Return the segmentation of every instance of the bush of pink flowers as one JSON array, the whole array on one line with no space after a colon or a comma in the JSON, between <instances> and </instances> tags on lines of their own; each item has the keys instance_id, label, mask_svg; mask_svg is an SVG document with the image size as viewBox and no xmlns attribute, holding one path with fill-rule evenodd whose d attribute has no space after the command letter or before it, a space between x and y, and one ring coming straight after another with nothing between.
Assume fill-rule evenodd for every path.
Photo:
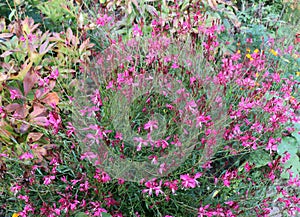
<instances>
[{"instance_id":1,"label":"bush of pink flowers","mask_svg":"<svg viewBox=\"0 0 300 217\"><path fill-rule=\"evenodd\" d=\"M231 217L238 216L298 216L300 212L300 165L299 154L300 148L299 57L299 44L293 42L287 32L286 38L276 37L262 25L237 24L237 17L197 1L181 1L154 3L131 1L96 1L88 3L70 3L61 5L66 11L64 17L71 17L77 25L64 26L61 32L48 31L47 21L42 25L30 17L18 17L0 20L0 35L4 40L0 45L0 93L0 216L78 216L137 216L179 217L184 216L212 217L217 216ZM44 6L39 8L47 19L52 19ZM57 1L49 1L47 7L56 7Z\"/></svg>"}]
</instances>

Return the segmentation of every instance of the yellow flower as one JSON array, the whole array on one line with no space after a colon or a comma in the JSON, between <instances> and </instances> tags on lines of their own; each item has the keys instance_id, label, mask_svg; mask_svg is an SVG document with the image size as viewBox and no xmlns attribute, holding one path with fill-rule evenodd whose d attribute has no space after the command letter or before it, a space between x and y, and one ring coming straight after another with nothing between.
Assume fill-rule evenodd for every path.
<instances>
[{"instance_id":1,"label":"yellow flower","mask_svg":"<svg viewBox=\"0 0 300 217\"><path fill-rule=\"evenodd\" d=\"M296 73L296 76L300 76L300 72L298 70Z\"/></svg>"},{"instance_id":2,"label":"yellow flower","mask_svg":"<svg viewBox=\"0 0 300 217\"><path fill-rule=\"evenodd\" d=\"M275 56L279 55L278 54L274 49L271 49L270 52Z\"/></svg>"},{"instance_id":3,"label":"yellow flower","mask_svg":"<svg viewBox=\"0 0 300 217\"><path fill-rule=\"evenodd\" d=\"M290 100L289 98L290 103L293 103L295 101L295 97L291 96L290 95Z\"/></svg>"},{"instance_id":4,"label":"yellow flower","mask_svg":"<svg viewBox=\"0 0 300 217\"><path fill-rule=\"evenodd\" d=\"M253 60L253 59L250 54L246 54L246 57L251 60Z\"/></svg>"},{"instance_id":5,"label":"yellow flower","mask_svg":"<svg viewBox=\"0 0 300 217\"><path fill-rule=\"evenodd\" d=\"M254 53L258 53L259 51L259 49L255 49L254 52Z\"/></svg>"},{"instance_id":6,"label":"yellow flower","mask_svg":"<svg viewBox=\"0 0 300 217\"><path fill-rule=\"evenodd\" d=\"M259 77L259 73L256 73L255 76L256 78Z\"/></svg>"},{"instance_id":7,"label":"yellow flower","mask_svg":"<svg viewBox=\"0 0 300 217\"><path fill-rule=\"evenodd\" d=\"M240 54L241 52L242 51L238 50L237 53Z\"/></svg>"},{"instance_id":8,"label":"yellow flower","mask_svg":"<svg viewBox=\"0 0 300 217\"><path fill-rule=\"evenodd\" d=\"M250 52L250 48L246 48L246 51L249 52Z\"/></svg>"},{"instance_id":9,"label":"yellow flower","mask_svg":"<svg viewBox=\"0 0 300 217\"><path fill-rule=\"evenodd\" d=\"M13 213L12 217L19 217L21 215L18 213Z\"/></svg>"}]
</instances>

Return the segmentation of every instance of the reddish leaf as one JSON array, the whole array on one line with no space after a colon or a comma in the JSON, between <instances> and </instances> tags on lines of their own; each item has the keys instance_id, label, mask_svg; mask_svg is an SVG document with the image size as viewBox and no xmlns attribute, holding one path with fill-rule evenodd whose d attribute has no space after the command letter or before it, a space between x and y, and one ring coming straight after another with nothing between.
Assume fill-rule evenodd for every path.
<instances>
[{"instance_id":1,"label":"reddish leaf","mask_svg":"<svg viewBox=\"0 0 300 217\"><path fill-rule=\"evenodd\" d=\"M49 41L60 42L64 42L64 39L61 38L61 34L59 33L53 33L53 35L52 33L53 37L51 37L50 36Z\"/></svg>"},{"instance_id":2,"label":"reddish leaf","mask_svg":"<svg viewBox=\"0 0 300 217\"><path fill-rule=\"evenodd\" d=\"M27 115L28 114L28 110L25 104L24 105L15 103L11 104L10 104L5 107L5 110L10 113L14 112L20 117L18 118L24 119Z\"/></svg>"},{"instance_id":3,"label":"reddish leaf","mask_svg":"<svg viewBox=\"0 0 300 217\"><path fill-rule=\"evenodd\" d=\"M46 112L46 110L44 106L42 104L38 103L34 103L33 108L33 110L30 115L30 119L34 118Z\"/></svg>"},{"instance_id":4,"label":"reddish leaf","mask_svg":"<svg viewBox=\"0 0 300 217\"><path fill-rule=\"evenodd\" d=\"M36 99L40 99L48 93L51 91L47 88L40 88L36 90L35 93L35 97Z\"/></svg>"},{"instance_id":5,"label":"reddish leaf","mask_svg":"<svg viewBox=\"0 0 300 217\"><path fill-rule=\"evenodd\" d=\"M17 110L17 107L18 109L21 105L17 103L13 103L8 105L5 107L5 110L9 113L13 112Z\"/></svg>"},{"instance_id":6,"label":"reddish leaf","mask_svg":"<svg viewBox=\"0 0 300 217\"><path fill-rule=\"evenodd\" d=\"M22 69L23 70L19 71L18 75L13 75L12 74L11 79L23 80L25 76L32 66L33 62L31 60L28 65L28 58L25 63L22 65Z\"/></svg>"},{"instance_id":7,"label":"reddish leaf","mask_svg":"<svg viewBox=\"0 0 300 217\"><path fill-rule=\"evenodd\" d=\"M48 87L50 91L53 90L54 86L55 88L56 82L57 81L52 80L50 80Z\"/></svg>"},{"instance_id":8,"label":"reddish leaf","mask_svg":"<svg viewBox=\"0 0 300 217\"><path fill-rule=\"evenodd\" d=\"M35 142L39 140L43 135L43 133L33 132L31 133L29 133L27 137L27 142L31 141L29 142Z\"/></svg>"},{"instance_id":9,"label":"reddish leaf","mask_svg":"<svg viewBox=\"0 0 300 217\"><path fill-rule=\"evenodd\" d=\"M36 30L40 24L34 24L34 19L26 17L25 19L21 21L22 27L23 32L27 33L27 35L28 35Z\"/></svg>"},{"instance_id":10,"label":"reddish leaf","mask_svg":"<svg viewBox=\"0 0 300 217\"><path fill-rule=\"evenodd\" d=\"M26 76L24 78L23 83L24 91L24 95L27 96L27 95L34 85L38 80L38 75L37 77L36 73L31 70L28 72L27 72Z\"/></svg>"},{"instance_id":11,"label":"reddish leaf","mask_svg":"<svg viewBox=\"0 0 300 217\"><path fill-rule=\"evenodd\" d=\"M54 144L49 144L42 146L47 150L51 150L56 148L58 147Z\"/></svg>"},{"instance_id":12,"label":"reddish leaf","mask_svg":"<svg viewBox=\"0 0 300 217\"><path fill-rule=\"evenodd\" d=\"M10 132L6 129L7 123L3 121L0 121L0 138L3 137L8 140L9 140L12 133Z\"/></svg>"},{"instance_id":13,"label":"reddish leaf","mask_svg":"<svg viewBox=\"0 0 300 217\"><path fill-rule=\"evenodd\" d=\"M47 96L42 100L41 101L49 105L53 104L57 105L59 102L59 98L56 92L52 92L52 93L47 94Z\"/></svg>"},{"instance_id":14,"label":"reddish leaf","mask_svg":"<svg viewBox=\"0 0 300 217\"><path fill-rule=\"evenodd\" d=\"M35 118L30 120L30 122L40 126L48 126L48 121L47 117L35 117Z\"/></svg>"},{"instance_id":15,"label":"reddish leaf","mask_svg":"<svg viewBox=\"0 0 300 217\"><path fill-rule=\"evenodd\" d=\"M6 51L3 53L2 53L0 57L5 58L7 56L8 56L14 52L10 50L8 50Z\"/></svg>"},{"instance_id":16,"label":"reddish leaf","mask_svg":"<svg viewBox=\"0 0 300 217\"><path fill-rule=\"evenodd\" d=\"M22 105L15 110L15 114L16 114L20 117L18 118L24 119L28 114L28 110L26 104L25 104L23 105Z\"/></svg>"},{"instance_id":17,"label":"reddish leaf","mask_svg":"<svg viewBox=\"0 0 300 217\"><path fill-rule=\"evenodd\" d=\"M20 127L19 132L23 134L27 132L29 130L30 126L29 124L23 123L22 123Z\"/></svg>"},{"instance_id":18,"label":"reddish leaf","mask_svg":"<svg viewBox=\"0 0 300 217\"><path fill-rule=\"evenodd\" d=\"M7 144L11 144L11 139L9 138L14 137L16 136L16 135L13 129L10 124L9 124L5 121L2 119L0 121L0 143L3 142L1 143Z\"/></svg>"},{"instance_id":19,"label":"reddish leaf","mask_svg":"<svg viewBox=\"0 0 300 217\"><path fill-rule=\"evenodd\" d=\"M46 40L40 47L39 52L40 54L45 53L48 51L46 49L49 43L49 40Z\"/></svg>"},{"instance_id":20,"label":"reddish leaf","mask_svg":"<svg viewBox=\"0 0 300 217\"><path fill-rule=\"evenodd\" d=\"M48 52L55 44L56 43L53 43L49 45L47 44L49 44L49 40L46 40L40 47L39 53L42 54L44 54Z\"/></svg>"},{"instance_id":21,"label":"reddish leaf","mask_svg":"<svg viewBox=\"0 0 300 217\"><path fill-rule=\"evenodd\" d=\"M38 148L32 149L32 150L35 156L38 158L37 163L39 163L43 160L43 156L46 156L47 154L47 150L45 148L41 147L36 147Z\"/></svg>"},{"instance_id":22,"label":"reddish leaf","mask_svg":"<svg viewBox=\"0 0 300 217\"><path fill-rule=\"evenodd\" d=\"M0 38L5 38L3 39L9 38L13 36L13 33L1 33L0 36Z\"/></svg>"},{"instance_id":23,"label":"reddish leaf","mask_svg":"<svg viewBox=\"0 0 300 217\"><path fill-rule=\"evenodd\" d=\"M35 93L35 97L36 99L40 99L44 97L47 94L55 87L56 81L52 80L50 80L49 85L47 87L43 88L37 89Z\"/></svg>"},{"instance_id":24,"label":"reddish leaf","mask_svg":"<svg viewBox=\"0 0 300 217\"><path fill-rule=\"evenodd\" d=\"M95 45L91 43L90 42L89 37L87 40L83 41L79 48L79 52L82 53L83 51L93 47Z\"/></svg>"}]
</instances>

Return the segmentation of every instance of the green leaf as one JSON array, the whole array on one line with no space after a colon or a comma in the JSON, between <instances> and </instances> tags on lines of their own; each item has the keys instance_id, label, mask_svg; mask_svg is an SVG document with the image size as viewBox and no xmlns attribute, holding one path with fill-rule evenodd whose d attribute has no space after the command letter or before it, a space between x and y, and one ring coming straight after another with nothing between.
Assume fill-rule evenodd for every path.
<instances>
[{"instance_id":1,"label":"green leaf","mask_svg":"<svg viewBox=\"0 0 300 217\"><path fill-rule=\"evenodd\" d=\"M293 177L297 177L295 176L299 175L300 169L300 164L299 157L296 155L291 155L290 159L284 164L284 168L286 169L290 169L291 172L293 172ZM282 178L284 178L288 179L289 177L289 173L285 171L281 175Z\"/></svg>"},{"instance_id":2,"label":"green leaf","mask_svg":"<svg viewBox=\"0 0 300 217\"><path fill-rule=\"evenodd\" d=\"M87 217L89 216L84 213L84 212L80 212L76 214L75 217Z\"/></svg>"},{"instance_id":3,"label":"green leaf","mask_svg":"<svg viewBox=\"0 0 300 217\"><path fill-rule=\"evenodd\" d=\"M12 17L15 15L16 11L14 8L9 15L8 19L10 20L8 21L12 21Z\"/></svg>"},{"instance_id":4,"label":"green leaf","mask_svg":"<svg viewBox=\"0 0 300 217\"><path fill-rule=\"evenodd\" d=\"M101 213L102 217L113 217L108 213L103 212Z\"/></svg>"},{"instance_id":5,"label":"green leaf","mask_svg":"<svg viewBox=\"0 0 300 217\"><path fill-rule=\"evenodd\" d=\"M266 166L270 161L270 157L269 153L263 150L257 150L253 152L250 155L250 156L248 160L250 164L255 164L255 168L260 168L258 167Z\"/></svg>"},{"instance_id":6,"label":"green leaf","mask_svg":"<svg viewBox=\"0 0 300 217\"><path fill-rule=\"evenodd\" d=\"M283 171L285 172L282 172L280 176L281 176L282 179L289 179L289 173L287 171Z\"/></svg>"},{"instance_id":7,"label":"green leaf","mask_svg":"<svg viewBox=\"0 0 300 217\"><path fill-rule=\"evenodd\" d=\"M296 131L292 133L292 135L297 141L297 146L300 146L300 134L299 133L300 131L296 130Z\"/></svg>"},{"instance_id":8,"label":"green leaf","mask_svg":"<svg viewBox=\"0 0 300 217\"><path fill-rule=\"evenodd\" d=\"M294 126L296 130L300 131L300 123L294 123Z\"/></svg>"},{"instance_id":9,"label":"green leaf","mask_svg":"<svg viewBox=\"0 0 300 217\"><path fill-rule=\"evenodd\" d=\"M290 153L292 155L296 155L296 154L298 150L296 139L292 137L285 137L281 140L283 141L278 145L278 147L277 151L279 155L283 155L286 152Z\"/></svg>"}]
</instances>

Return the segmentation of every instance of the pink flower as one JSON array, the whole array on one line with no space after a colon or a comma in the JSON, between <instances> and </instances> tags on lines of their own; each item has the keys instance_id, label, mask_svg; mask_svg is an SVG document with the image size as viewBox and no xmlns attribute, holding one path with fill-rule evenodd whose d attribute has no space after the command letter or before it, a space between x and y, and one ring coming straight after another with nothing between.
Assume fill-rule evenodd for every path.
<instances>
[{"instance_id":1,"label":"pink flower","mask_svg":"<svg viewBox=\"0 0 300 217\"><path fill-rule=\"evenodd\" d=\"M6 114L2 106L0 108L0 116L1 118L5 118L6 116Z\"/></svg>"},{"instance_id":2,"label":"pink flower","mask_svg":"<svg viewBox=\"0 0 300 217\"><path fill-rule=\"evenodd\" d=\"M14 89L10 89L10 96L11 94L10 98L13 99L11 100L18 99L22 98L22 92L21 94L20 90Z\"/></svg>"},{"instance_id":3,"label":"pink flower","mask_svg":"<svg viewBox=\"0 0 300 217\"><path fill-rule=\"evenodd\" d=\"M113 17L111 17L106 14L103 16L101 16L97 19L96 24L103 27L104 26L113 19L111 18Z\"/></svg>"},{"instance_id":4,"label":"pink flower","mask_svg":"<svg viewBox=\"0 0 300 217\"><path fill-rule=\"evenodd\" d=\"M148 191L149 196L152 196L153 192L155 192L155 195L158 196L160 194L164 194L164 193L161 189L162 179L159 184L155 182L157 181L156 180L155 178L151 180L146 182L145 185L148 188L143 190L142 189L142 193L147 193Z\"/></svg>"},{"instance_id":5,"label":"pink flower","mask_svg":"<svg viewBox=\"0 0 300 217\"><path fill-rule=\"evenodd\" d=\"M110 181L111 179L109 175L105 172L103 172L102 175L102 182L105 183Z\"/></svg>"},{"instance_id":6,"label":"pink flower","mask_svg":"<svg viewBox=\"0 0 300 217\"><path fill-rule=\"evenodd\" d=\"M190 86L191 86L197 81L196 77L192 76L191 78L190 76Z\"/></svg>"},{"instance_id":7,"label":"pink flower","mask_svg":"<svg viewBox=\"0 0 300 217\"><path fill-rule=\"evenodd\" d=\"M69 123L68 121L67 129L68 129L66 133L67 136L70 137L72 137L70 136L75 134L75 128L70 121Z\"/></svg>"},{"instance_id":8,"label":"pink flower","mask_svg":"<svg viewBox=\"0 0 300 217\"><path fill-rule=\"evenodd\" d=\"M93 152L86 152L82 154L80 158L80 160L82 160L86 158L90 159L89 160L93 159L97 157L97 156L98 155Z\"/></svg>"},{"instance_id":9,"label":"pink flower","mask_svg":"<svg viewBox=\"0 0 300 217\"><path fill-rule=\"evenodd\" d=\"M105 172L103 171L99 171L101 170L97 169L96 173L97 174L93 177L96 178L98 182L106 183L110 181L111 179L109 175Z\"/></svg>"},{"instance_id":10,"label":"pink flower","mask_svg":"<svg viewBox=\"0 0 300 217\"><path fill-rule=\"evenodd\" d=\"M22 188L23 187L17 184L14 185L14 186L10 188L10 191L14 193L15 193L19 192Z\"/></svg>"},{"instance_id":11,"label":"pink flower","mask_svg":"<svg viewBox=\"0 0 300 217\"><path fill-rule=\"evenodd\" d=\"M56 179L55 178L55 176L46 176L42 179L44 179L44 183L42 184L47 185L51 184L52 180Z\"/></svg>"},{"instance_id":12,"label":"pink flower","mask_svg":"<svg viewBox=\"0 0 300 217\"><path fill-rule=\"evenodd\" d=\"M162 147L164 149L166 149L169 145L169 144L166 140L162 139L158 139L160 140L155 141L156 147L159 147L157 148Z\"/></svg>"},{"instance_id":13,"label":"pink flower","mask_svg":"<svg viewBox=\"0 0 300 217\"><path fill-rule=\"evenodd\" d=\"M149 128L150 132L152 132L154 128L157 129L158 129L158 124L157 126L158 122L155 120L151 120L144 125L144 129L147 130L148 130Z\"/></svg>"},{"instance_id":14,"label":"pink flower","mask_svg":"<svg viewBox=\"0 0 300 217\"><path fill-rule=\"evenodd\" d=\"M213 167L211 165L212 161L208 161L206 162L202 165L203 170L204 169L209 169Z\"/></svg>"},{"instance_id":15,"label":"pink flower","mask_svg":"<svg viewBox=\"0 0 300 217\"><path fill-rule=\"evenodd\" d=\"M118 184L121 185L125 183L125 180L121 178L118 178Z\"/></svg>"},{"instance_id":16,"label":"pink flower","mask_svg":"<svg viewBox=\"0 0 300 217\"><path fill-rule=\"evenodd\" d=\"M276 151L277 149L277 143L276 145L277 141L276 139L275 141L275 139L271 137L268 142L266 149L267 150L269 150L271 155L272 151Z\"/></svg>"},{"instance_id":17,"label":"pink flower","mask_svg":"<svg viewBox=\"0 0 300 217\"><path fill-rule=\"evenodd\" d=\"M203 112L202 114L196 117L196 125L200 128L202 128L202 124L207 124L211 119L211 118L208 114L208 116L203 115L205 114Z\"/></svg>"},{"instance_id":18,"label":"pink flower","mask_svg":"<svg viewBox=\"0 0 300 217\"><path fill-rule=\"evenodd\" d=\"M187 102L185 108L187 111L196 112L196 109L197 105L194 100Z\"/></svg>"},{"instance_id":19,"label":"pink flower","mask_svg":"<svg viewBox=\"0 0 300 217\"><path fill-rule=\"evenodd\" d=\"M122 133L118 132L116 132L115 139L122 140L123 140L123 136Z\"/></svg>"},{"instance_id":20,"label":"pink flower","mask_svg":"<svg viewBox=\"0 0 300 217\"><path fill-rule=\"evenodd\" d=\"M21 36L20 39L20 41L25 42L23 41L27 41L26 40L24 36Z\"/></svg>"},{"instance_id":21,"label":"pink flower","mask_svg":"<svg viewBox=\"0 0 300 217\"><path fill-rule=\"evenodd\" d=\"M166 181L164 184L164 186L169 187L169 188L172 192L174 195L175 193L178 189L177 183L178 185L178 180L173 180L175 181Z\"/></svg>"},{"instance_id":22,"label":"pink flower","mask_svg":"<svg viewBox=\"0 0 300 217\"><path fill-rule=\"evenodd\" d=\"M84 109L80 110L81 115L84 116L85 116L87 113L89 118L90 117L93 115L93 112L101 110L99 109L100 108L95 106L91 107L86 107L88 106L84 107Z\"/></svg>"},{"instance_id":23,"label":"pink flower","mask_svg":"<svg viewBox=\"0 0 300 217\"><path fill-rule=\"evenodd\" d=\"M25 217L28 216L28 212L34 212L34 207L33 209L32 205L29 204L25 205L25 206L23 210L24 211L22 211L19 213L21 217Z\"/></svg>"},{"instance_id":24,"label":"pink flower","mask_svg":"<svg viewBox=\"0 0 300 217\"><path fill-rule=\"evenodd\" d=\"M52 111L49 113L48 120L48 125L51 125L54 129L54 134L57 134L59 129L61 125L61 118L58 113Z\"/></svg>"},{"instance_id":25,"label":"pink flower","mask_svg":"<svg viewBox=\"0 0 300 217\"><path fill-rule=\"evenodd\" d=\"M102 217L102 213L106 213L109 212L105 209L100 207L98 208L96 208L96 210L93 215L93 216L97 216L100 217L98 216Z\"/></svg>"},{"instance_id":26,"label":"pink flower","mask_svg":"<svg viewBox=\"0 0 300 217\"><path fill-rule=\"evenodd\" d=\"M230 187L230 180L235 179L233 178L237 178L237 170L229 171L227 170L225 174L222 176L223 184L228 187Z\"/></svg>"},{"instance_id":27,"label":"pink flower","mask_svg":"<svg viewBox=\"0 0 300 217\"><path fill-rule=\"evenodd\" d=\"M168 110L173 110L174 108L174 106L170 104L166 104L166 108L170 109Z\"/></svg>"},{"instance_id":28,"label":"pink flower","mask_svg":"<svg viewBox=\"0 0 300 217\"><path fill-rule=\"evenodd\" d=\"M137 24L134 24L132 33L133 33L134 36L142 36L143 35L142 31Z\"/></svg>"},{"instance_id":29,"label":"pink flower","mask_svg":"<svg viewBox=\"0 0 300 217\"><path fill-rule=\"evenodd\" d=\"M25 160L32 159L34 158L33 154L29 153L30 152L26 152L19 157L20 160L24 160L25 158Z\"/></svg>"},{"instance_id":30,"label":"pink flower","mask_svg":"<svg viewBox=\"0 0 300 217\"><path fill-rule=\"evenodd\" d=\"M103 199L106 201L106 206L110 207L116 205L117 203L117 201L111 197Z\"/></svg>"},{"instance_id":31,"label":"pink flower","mask_svg":"<svg viewBox=\"0 0 300 217\"><path fill-rule=\"evenodd\" d=\"M65 176L64 175L61 179L62 182L67 183L67 180Z\"/></svg>"},{"instance_id":32,"label":"pink flower","mask_svg":"<svg viewBox=\"0 0 300 217\"><path fill-rule=\"evenodd\" d=\"M157 164L158 163L158 156L153 155L148 157L149 160L151 160L151 164ZM152 159L152 160L151 160Z\"/></svg>"},{"instance_id":33,"label":"pink flower","mask_svg":"<svg viewBox=\"0 0 300 217\"><path fill-rule=\"evenodd\" d=\"M108 86L107 84L106 89L112 89L113 87L113 81L109 81Z\"/></svg>"},{"instance_id":34,"label":"pink flower","mask_svg":"<svg viewBox=\"0 0 300 217\"><path fill-rule=\"evenodd\" d=\"M289 152L286 152L284 156L281 158L281 162L284 164L289 160L291 156Z\"/></svg>"},{"instance_id":35,"label":"pink flower","mask_svg":"<svg viewBox=\"0 0 300 217\"><path fill-rule=\"evenodd\" d=\"M207 209L208 209L210 205L209 204L203 207L202 205L198 210L198 217L204 217L208 216L207 213L208 215Z\"/></svg>"},{"instance_id":36,"label":"pink flower","mask_svg":"<svg viewBox=\"0 0 300 217\"><path fill-rule=\"evenodd\" d=\"M87 181L83 182L85 183L80 184L80 191L88 191L89 187L89 182Z\"/></svg>"},{"instance_id":37,"label":"pink flower","mask_svg":"<svg viewBox=\"0 0 300 217\"><path fill-rule=\"evenodd\" d=\"M26 195L20 195L16 198L23 200L27 203L29 201L29 197Z\"/></svg>"},{"instance_id":38,"label":"pink flower","mask_svg":"<svg viewBox=\"0 0 300 217\"><path fill-rule=\"evenodd\" d=\"M278 73L274 73L272 77L273 77L273 80L277 83L281 82L280 81L280 75Z\"/></svg>"},{"instance_id":39,"label":"pink flower","mask_svg":"<svg viewBox=\"0 0 300 217\"><path fill-rule=\"evenodd\" d=\"M38 84L40 87L44 87L48 85L49 85L49 84L50 81L48 77L43 78L45 79L40 78Z\"/></svg>"},{"instance_id":40,"label":"pink flower","mask_svg":"<svg viewBox=\"0 0 300 217\"><path fill-rule=\"evenodd\" d=\"M247 37L246 42L252 44L253 43L253 39L252 38L248 38Z\"/></svg>"},{"instance_id":41,"label":"pink flower","mask_svg":"<svg viewBox=\"0 0 300 217\"><path fill-rule=\"evenodd\" d=\"M201 177L203 175L200 173L198 173L193 177L188 174L180 175L180 178L182 182L182 186L186 188L195 188L198 184L199 186L199 182L196 179Z\"/></svg>"},{"instance_id":42,"label":"pink flower","mask_svg":"<svg viewBox=\"0 0 300 217\"><path fill-rule=\"evenodd\" d=\"M171 67L172 69L176 69L180 67L179 66L176 62L174 62Z\"/></svg>"},{"instance_id":43,"label":"pink flower","mask_svg":"<svg viewBox=\"0 0 300 217\"><path fill-rule=\"evenodd\" d=\"M142 139L144 138L138 137L134 137L134 139L132 139L136 142L140 142L139 143L136 149L137 151L141 151L142 147L142 145L145 146L149 145L148 144L147 140Z\"/></svg>"},{"instance_id":44,"label":"pink flower","mask_svg":"<svg viewBox=\"0 0 300 217\"><path fill-rule=\"evenodd\" d=\"M98 107L103 105L100 94L99 90L97 88L97 91L96 89L91 97L91 99L94 105L98 106Z\"/></svg>"},{"instance_id":45,"label":"pink flower","mask_svg":"<svg viewBox=\"0 0 300 217\"><path fill-rule=\"evenodd\" d=\"M251 170L251 167L247 161L244 167L247 173L248 172Z\"/></svg>"},{"instance_id":46,"label":"pink flower","mask_svg":"<svg viewBox=\"0 0 300 217\"><path fill-rule=\"evenodd\" d=\"M56 79L58 78L59 74L59 72L57 68L56 70L52 71L49 77L49 79L57 80Z\"/></svg>"}]
</instances>

